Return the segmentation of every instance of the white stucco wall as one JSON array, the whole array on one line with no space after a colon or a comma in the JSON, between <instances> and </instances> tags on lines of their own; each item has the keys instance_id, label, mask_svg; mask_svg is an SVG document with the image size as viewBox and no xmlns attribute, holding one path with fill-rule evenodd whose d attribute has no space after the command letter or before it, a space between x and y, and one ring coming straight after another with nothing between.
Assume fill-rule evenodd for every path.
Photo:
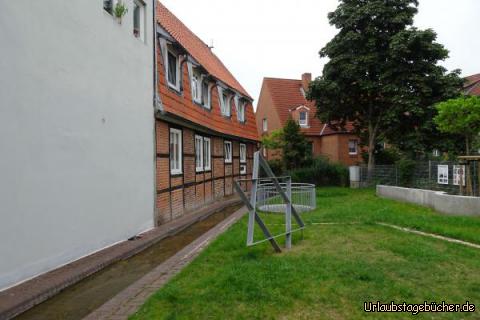
<instances>
[{"instance_id":1,"label":"white stucco wall","mask_svg":"<svg viewBox=\"0 0 480 320\"><path fill-rule=\"evenodd\" d=\"M103 1L95 0L16 0L12 1L0 1L0 290L132 236L154 226L154 136L152 67L152 1L146 1L146 44L132 36L133 0L124 1L130 8L121 26L102 8Z\"/></svg>"}]
</instances>

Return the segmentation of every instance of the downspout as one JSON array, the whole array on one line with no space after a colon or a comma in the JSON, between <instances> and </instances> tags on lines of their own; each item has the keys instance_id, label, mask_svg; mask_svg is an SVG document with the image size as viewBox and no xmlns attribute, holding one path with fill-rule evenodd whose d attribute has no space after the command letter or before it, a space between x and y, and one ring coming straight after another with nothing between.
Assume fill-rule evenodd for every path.
<instances>
[{"instance_id":1,"label":"downspout","mask_svg":"<svg viewBox=\"0 0 480 320\"><path fill-rule=\"evenodd\" d=\"M153 45L153 87L153 105L154 109L153 120L153 162L153 224L155 227L158 226L157 219L158 215L157 202L157 170L156 166L157 158L157 141L156 118L156 113L163 110L162 102L158 93L158 85L157 62L157 43L156 12L157 0L153 0L152 11L153 9L152 20L152 25L153 33L152 37Z\"/></svg>"}]
</instances>

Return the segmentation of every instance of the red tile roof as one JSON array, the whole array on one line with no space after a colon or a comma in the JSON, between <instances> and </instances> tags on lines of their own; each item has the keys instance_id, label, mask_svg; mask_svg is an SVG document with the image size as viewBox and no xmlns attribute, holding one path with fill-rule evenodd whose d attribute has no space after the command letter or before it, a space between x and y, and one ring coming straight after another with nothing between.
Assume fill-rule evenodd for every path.
<instances>
[{"instance_id":1,"label":"red tile roof","mask_svg":"<svg viewBox=\"0 0 480 320\"><path fill-rule=\"evenodd\" d=\"M480 74L474 74L476 75L472 75L465 78L466 81L464 85L464 89L466 94L475 95L480 96Z\"/></svg>"},{"instance_id":2,"label":"red tile roof","mask_svg":"<svg viewBox=\"0 0 480 320\"><path fill-rule=\"evenodd\" d=\"M216 55L212 51L208 46L164 6L161 2L157 2L157 11L156 15L157 21L186 51L190 54L212 75L216 78L245 96L253 100L249 94L235 78Z\"/></svg>"},{"instance_id":3,"label":"red tile roof","mask_svg":"<svg viewBox=\"0 0 480 320\"><path fill-rule=\"evenodd\" d=\"M294 79L268 78L264 78L264 83L270 92L273 102L273 106L276 110L282 124L285 123L294 109L300 106L305 106L309 108L308 117L309 128L302 128L301 131L308 135L326 135L340 132L334 130L329 126L324 124L317 118L315 116L317 108L316 108L315 103L306 99L302 92L302 81ZM348 132L354 128L349 123L346 128Z\"/></svg>"}]
</instances>

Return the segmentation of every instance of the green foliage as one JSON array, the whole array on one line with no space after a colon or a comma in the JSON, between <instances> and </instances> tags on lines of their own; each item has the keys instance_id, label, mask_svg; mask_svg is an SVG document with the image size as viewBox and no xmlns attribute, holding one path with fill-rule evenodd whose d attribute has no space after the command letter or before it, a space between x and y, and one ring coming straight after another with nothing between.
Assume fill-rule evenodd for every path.
<instances>
[{"instance_id":1,"label":"green foliage","mask_svg":"<svg viewBox=\"0 0 480 320\"><path fill-rule=\"evenodd\" d=\"M341 128L349 121L353 123L356 131L362 138L364 144L369 147L369 166L373 164L373 148L381 136L387 138L390 143L397 145L401 149L418 150L431 150L432 141L436 141L440 135L433 124L432 118L437 114L433 104L446 99L457 96L462 84L458 70L448 74L446 69L436 63L448 58L448 51L440 44L436 42L436 33L431 29L419 30L413 26L414 16L417 12L418 0L341 0L337 9L328 15L331 24L340 31L320 52L320 57L329 57L329 62L324 66L323 75L312 82L307 97L317 102L317 115L322 121Z\"/></svg>"},{"instance_id":2,"label":"green foliage","mask_svg":"<svg viewBox=\"0 0 480 320\"><path fill-rule=\"evenodd\" d=\"M281 176L284 174L285 170L283 166L283 161L280 159L271 159L273 160L268 160L268 164L276 176Z\"/></svg>"},{"instance_id":3,"label":"green foliage","mask_svg":"<svg viewBox=\"0 0 480 320\"><path fill-rule=\"evenodd\" d=\"M395 164L395 162L399 160L402 156L401 154L396 148L390 147L386 149L381 146L382 145L377 145L374 152L375 156L375 163L378 165L390 165ZM363 151L362 156L364 162L368 162L368 153Z\"/></svg>"},{"instance_id":4,"label":"green foliage","mask_svg":"<svg viewBox=\"0 0 480 320\"><path fill-rule=\"evenodd\" d=\"M122 2L120 0L115 6L113 10L115 17L120 18L121 18L127 14L128 10L127 6Z\"/></svg>"},{"instance_id":5,"label":"green foliage","mask_svg":"<svg viewBox=\"0 0 480 320\"><path fill-rule=\"evenodd\" d=\"M443 132L462 135L465 137L465 142L467 154L469 154L472 147L472 144L478 136L480 132L480 97L474 96L462 96L455 99L451 99L437 104L438 115L434 119L435 123L437 124L439 129Z\"/></svg>"},{"instance_id":6,"label":"green foliage","mask_svg":"<svg viewBox=\"0 0 480 320\"><path fill-rule=\"evenodd\" d=\"M397 161L396 164L398 172L398 182L400 186L402 186L407 187L412 185L412 180L414 176L416 164L416 161L415 161L411 159L404 158Z\"/></svg>"},{"instance_id":7,"label":"green foliage","mask_svg":"<svg viewBox=\"0 0 480 320\"><path fill-rule=\"evenodd\" d=\"M282 155L285 168L289 170L296 168L300 168L309 161L310 152L308 152L309 146L308 142L305 137L303 133L300 131L300 127L297 122L290 118L286 122L283 128L282 140Z\"/></svg>"},{"instance_id":8,"label":"green foliage","mask_svg":"<svg viewBox=\"0 0 480 320\"><path fill-rule=\"evenodd\" d=\"M331 163L328 159L321 157L312 160L310 164L304 167L295 169L288 172L286 174L292 177L292 181L295 182L311 183L317 186L347 186L349 181L348 169L343 165L339 163Z\"/></svg>"},{"instance_id":9,"label":"green foliage","mask_svg":"<svg viewBox=\"0 0 480 320\"><path fill-rule=\"evenodd\" d=\"M283 129L278 129L273 131L268 135L266 135L262 137L262 145L267 149L278 149L282 148L283 142Z\"/></svg>"}]
</instances>

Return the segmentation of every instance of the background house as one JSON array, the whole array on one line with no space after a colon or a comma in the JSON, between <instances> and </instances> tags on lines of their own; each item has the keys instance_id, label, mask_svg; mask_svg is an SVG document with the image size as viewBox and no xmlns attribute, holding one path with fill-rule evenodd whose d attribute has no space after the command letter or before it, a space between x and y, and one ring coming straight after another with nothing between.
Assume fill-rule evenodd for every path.
<instances>
[{"instance_id":1,"label":"background house","mask_svg":"<svg viewBox=\"0 0 480 320\"><path fill-rule=\"evenodd\" d=\"M0 1L0 40L2 44L0 68L0 144L2 151L0 162L0 290L128 238L154 226L154 128L153 113L153 1L123 0L128 10L120 25L112 13L113 1L79 1L46 0L42 1Z\"/></svg>"},{"instance_id":2,"label":"background house","mask_svg":"<svg viewBox=\"0 0 480 320\"><path fill-rule=\"evenodd\" d=\"M480 96L480 74L474 74L476 75L472 75L465 78L464 91L465 94L472 95Z\"/></svg>"},{"instance_id":3,"label":"background house","mask_svg":"<svg viewBox=\"0 0 480 320\"><path fill-rule=\"evenodd\" d=\"M156 193L157 223L161 224L176 218L191 210L208 204L233 194L233 179L251 177L253 153L257 148L258 139L251 97L207 45L203 42L163 5L159 3L157 8L158 38L159 43L157 52L158 90L161 101L161 110L157 113L156 128Z\"/></svg>"},{"instance_id":4,"label":"background house","mask_svg":"<svg viewBox=\"0 0 480 320\"><path fill-rule=\"evenodd\" d=\"M362 162L359 145L359 138L351 133L352 126L348 125L345 130L336 131L315 117L316 109L315 103L306 99L304 94L308 91L308 86L311 80L311 73L304 73L300 80L291 79L265 78L264 77L256 112L256 121L259 134L263 136L283 127L288 118L291 117L299 123L301 130L306 136L311 146L313 155L316 156L322 155L328 157L330 160L340 162L346 165L352 165ZM264 156L268 159L274 159L281 157L281 150L263 150Z\"/></svg>"}]
</instances>

